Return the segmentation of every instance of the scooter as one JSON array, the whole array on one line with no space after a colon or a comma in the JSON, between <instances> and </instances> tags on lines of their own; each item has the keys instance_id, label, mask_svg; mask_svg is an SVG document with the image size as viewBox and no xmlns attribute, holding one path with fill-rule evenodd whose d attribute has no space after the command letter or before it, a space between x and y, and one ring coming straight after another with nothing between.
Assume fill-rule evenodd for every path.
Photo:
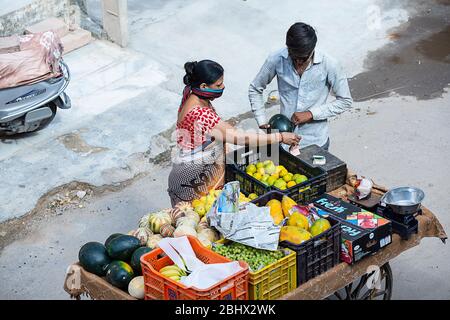
<instances>
[{"instance_id":1,"label":"scooter","mask_svg":"<svg viewBox=\"0 0 450 320\"><path fill-rule=\"evenodd\" d=\"M11 135L22 133L39 131L49 125L56 115L57 108L63 109L67 109L71 108L71 101L68 95L64 91L69 83L70 79L70 72L68 67L61 58L59 64L62 72L61 76L56 77L41 81L33 84L4 89L0 89L0 134Z\"/></svg>"}]
</instances>

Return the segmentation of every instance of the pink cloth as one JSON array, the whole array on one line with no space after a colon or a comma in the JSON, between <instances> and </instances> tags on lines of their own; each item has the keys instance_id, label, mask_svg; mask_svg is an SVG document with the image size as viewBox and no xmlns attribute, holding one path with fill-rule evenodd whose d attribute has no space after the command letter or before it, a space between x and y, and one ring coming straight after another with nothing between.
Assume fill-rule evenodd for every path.
<instances>
[{"instance_id":1,"label":"pink cloth","mask_svg":"<svg viewBox=\"0 0 450 320\"><path fill-rule=\"evenodd\" d=\"M20 51L8 53L0 54L0 89L9 88L33 83L61 75L59 64L63 51L63 46L58 36L52 31L48 31L42 33L30 34L19 36Z\"/></svg>"}]
</instances>

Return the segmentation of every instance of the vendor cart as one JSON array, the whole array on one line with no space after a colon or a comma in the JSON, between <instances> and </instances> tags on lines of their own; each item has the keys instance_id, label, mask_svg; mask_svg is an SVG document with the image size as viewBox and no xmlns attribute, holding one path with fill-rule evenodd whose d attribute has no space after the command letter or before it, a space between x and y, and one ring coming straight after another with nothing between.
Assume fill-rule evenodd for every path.
<instances>
[{"instance_id":1,"label":"vendor cart","mask_svg":"<svg viewBox=\"0 0 450 320\"><path fill-rule=\"evenodd\" d=\"M419 224L418 232L414 234L407 240L402 240L398 234L392 234L392 243L375 254L364 259L352 265L342 262L326 272L308 281L289 293L281 297L282 300L312 300L327 299L350 300L365 300L380 299L389 300L392 294L393 278L389 262L403 252L420 244L422 238L429 237L436 237L445 243L447 236L442 226L435 215L426 208L422 206L422 215L417 217ZM68 269L64 285L65 291L69 293L72 298L81 299L83 294L93 299L108 300L135 300L124 291L114 287L102 278L86 271L78 264L73 264ZM345 200L350 195L354 193L354 189L349 183L329 193L334 196ZM388 191L384 188L375 185L372 192L381 195Z\"/></svg>"}]
</instances>

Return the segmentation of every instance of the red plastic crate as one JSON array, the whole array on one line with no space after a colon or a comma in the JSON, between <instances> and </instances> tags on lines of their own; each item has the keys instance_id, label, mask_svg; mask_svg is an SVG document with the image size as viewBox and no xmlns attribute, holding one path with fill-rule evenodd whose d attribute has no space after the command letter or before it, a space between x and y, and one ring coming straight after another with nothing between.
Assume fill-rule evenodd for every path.
<instances>
[{"instance_id":1,"label":"red plastic crate","mask_svg":"<svg viewBox=\"0 0 450 320\"><path fill-rule=\"evenodd\" d=\"M141 262L144 279L145 289L145 300L248 300L248 275L249 271L248 266L244 261L238 261L243 270L229 277L217 284L206 289L198 289L194 287L189 288L178 282L168 278L159 273L159 269L175 263L169 257L165 255L162 249L157 248L141 257ZM222 256L203 246L196 237L188 236L189 241L198 259L207 264L231 262L231 260Z\"/></svg>"}]
</instances>

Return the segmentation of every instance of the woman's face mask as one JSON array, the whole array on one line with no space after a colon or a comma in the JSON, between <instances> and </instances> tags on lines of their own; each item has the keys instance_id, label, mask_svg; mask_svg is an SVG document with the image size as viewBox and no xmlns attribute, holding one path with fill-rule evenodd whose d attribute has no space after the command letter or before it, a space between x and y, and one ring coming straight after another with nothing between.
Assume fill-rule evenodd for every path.
<instances>
[{"instance_id":1,"label":"woman's face mask","mask_svg":"<svg viewBox=\"0 0 450 320\"><path fill-rule=\"evenodd\" d=\"M225 88L224 87L220 89L214 89L206 87L207 88L199 88L204 92L210 94L214 96L214 98L218 98L222 95Z\"/></svg>"}]
</instances>

